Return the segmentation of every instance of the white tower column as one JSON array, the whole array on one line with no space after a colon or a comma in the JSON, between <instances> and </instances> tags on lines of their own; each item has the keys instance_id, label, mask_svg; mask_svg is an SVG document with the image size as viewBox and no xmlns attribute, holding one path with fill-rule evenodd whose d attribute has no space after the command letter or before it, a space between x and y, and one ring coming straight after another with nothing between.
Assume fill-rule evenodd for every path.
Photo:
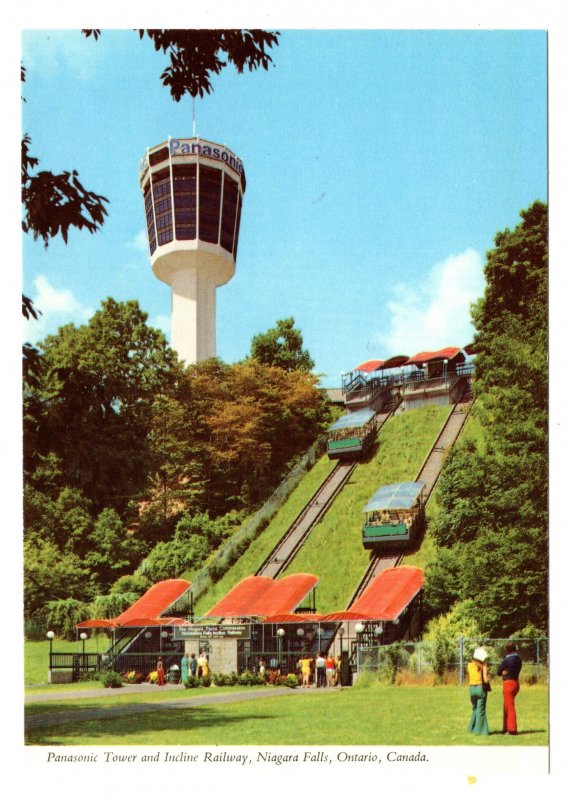
<instances>
[{"instance_id":1,"label":"white tower column","mask_svg":"<svg viewBox=\"0 0 571 800\"><path fill-rule=\"evenodd\" d=\"M195 363L216 356L216 277L197 267L189 267L183 271L179 271L173 274L171 279L172 293L172 329L171 336L173 348L185 363Z\"/></svg>"}]
</instances>

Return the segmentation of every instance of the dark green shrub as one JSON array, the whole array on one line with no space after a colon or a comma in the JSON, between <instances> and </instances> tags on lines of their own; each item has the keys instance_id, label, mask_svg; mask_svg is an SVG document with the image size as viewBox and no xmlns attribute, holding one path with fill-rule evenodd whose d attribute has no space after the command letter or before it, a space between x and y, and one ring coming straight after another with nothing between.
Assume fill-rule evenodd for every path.
<instances>
[{"instance_id":1,"label":"dark green shrub","mask_svg":"<svg viewBox=\"0 0 571 800\"><path fill-rule=\"evenodd\" d=\"M114 671L109 671L101 674L100 678L102 683L105 688L120 688L123 684L123 680L122 676L118 673Z\"/></svg>"},{"instance_id":2,"label":"dark green shrub","mask_svg":"<svg viewBox=\"0 0 571 800\"><path fill-rule=\"evenodd\" d=\"M394 684L396 678L397 672L407 666L409 659L409 655L406 650L396 643L383 648L383 662L380 668L380 679L390 684Z\"/></svg>"},{"instance_id":3,"label":"dark green shrub","mask_svg":"<svg viewBox=\"0 0 571 800\"><path fill-rule=\"evenodd\" d=\"M450 666L454 662L456 650L454 643L447 638L440 631L437 635L432 648L431 660L434 672L439 682L443 682Z\"/></svg>"},{"instance_id":4,"label":"dark green shrub","mask_svg":"<svg viewBox=\"0 0 571 800\"><path fill-rule=\"evenodd\" d=\"M210 675L206 675L208 676L203 676L199 679L202 686L205 687L210 687L212 683L212 676Z\"/></svg>"},{"instance_id":5,"label":"dark green shrub","mask_svg":"<svg viewBox=\"0 0 571 800\"><path fill-rule=\"evenodd\" d=\"M279 686L284 686L288 688L296 688L299 684L299 679L295 674L291 673L285 676L279 675L276 679L274 685Z\"/></svg>"},{"instance_id":6,"label":"dark green shrub","mask_svg":"<svg viewBox=\"0 0 571 800\"><path fill-rule=\"evenodd\" d=\"M190 674L184 683L185 688L197 688L201 685L201 681L202 680Z\"/></svg>"},{"instance_id":7,"label":"dark green shrub","mask_svg":"<svg viewBox=\"0 0 571 800\"><path fill-rule=\"evenodd\" d=\"M225 686L225 675L221 673L214 673L212 677L212 680L215 686Z\"/></svg>"},{"instance_id":8,"label":"dark green shrub","mask_svg":"<svg viewBox=\"0 0 571 800\"><path fill-rule=\"evenodd\" d=\"M254 685L256 676L250 671L246 670L239 675L238 680L239 685L248 686Z\"/></svg>"},{"instance_id":9,"label":"dark green shrub","mask_svg":"<svg viewBox=\"0 0 571 800\"><path fill-rule=\"evenodd\" d=\"M97 681L101 680L101 673L94 671L86 671L84 672L80 672L77 677L77 682L86 682Z\"/></svg>"}]
</instances>

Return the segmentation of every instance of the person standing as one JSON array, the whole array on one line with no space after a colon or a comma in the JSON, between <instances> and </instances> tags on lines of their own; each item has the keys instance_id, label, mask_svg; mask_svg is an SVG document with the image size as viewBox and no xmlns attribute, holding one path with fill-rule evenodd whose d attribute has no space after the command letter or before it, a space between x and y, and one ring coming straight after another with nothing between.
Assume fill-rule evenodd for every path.
<instances>
[{"instance_id":1,"label":"person standing","mask_svg":"<svg viewBox=\"0 0 571 800\"><path fill-rule=\"evenodd\" d=\"M503 733L509 735L517 735L517 720L515 704L515 698L520 689L519 676L522 666L522 661L513 642L508 642L505 648L505 656L498 668L497 675L502 677L503 683Z\"/></svg>"},{"instance_id":2,"label":"person standing","mask_svg":"<svg viewBox=\"0 0 571 800\"><path fill-rule=\"evenodd\" d=\"M197 678L201 678L203 674L203 670L205 662L205 657L203 651L200 651L199 654L197 661Z\"/></svg>"},{"instance_id":3,"label":"person standing","mask_svg":"<svg viewBox=\"0 0 571 800\"><path fill-rule=\"evenodd\" d=\"M159 657L157 664L156 670L157 674L157 682L158 686L165 686L165 678L164 667L163 662L161 657Z\"/></svg>"},{"instance_id":4,"label":"person standing","mask_svg":"<svg viewBox=\"0 0 571 800\"><path fill-rule=\"evenodd\" d=\"M322 652L320 652L317 657L315 662L316 670L316 688L326 687L326 662Z\"/></svg>"},{"instance_id":5,"label":"person standing","mask_svg":"<svg viewBox=\"0 0 571 800\"><path fill-rule=\"evenodd\" d=\"M327 684L330 687L335 686L336 682L336 663L335 658L333 654L329 654L325 661Z\"/></svg>"},{"instance_id":6,"label":"person standing","mask_svg":"<svg viewBox=\"0 0 571 800\"><path fill-rule=\"evenodd\" d=\"M183 684L187 681L189 672L189 660L186 651L181 660L181 681Z\"/></svg>"},{"instance_id":7,"label":"person standing","mask_svg":"<svg viewBox=\"0 0 571 800\"><path fill-rule=\"evenodd\" d=\"M311 670L312 663L312 659L308 655L304 655L299 661L299 666L301 670L302 678L302 688L309 688L309 682Z\"/></svg>"},{"instance_id":8,"label":"person standing","mask_svg":"<svg viewBox=\"0 0 571 800\"><path fill-rule=\"evenodd\" d=\"M197 665L198 667L196 656L194 652L190 654L189 665L190 676L192 677L196 677L197 669Z\"/></svg>"},{"instance_id":9,"label":"person standing","mask_svg":"<svg viewBox=\"0 0 571 800\"><path fill-rule=\"evenodd\" d=\"M468 665L469 692L472 709L472 713L468 727L468 733L473 733L477 735L488 735L489 732L486 714L487 694L486 683L489 687L489 673L487 664L488 654L486 650L482 647L477 647L474 652L472 661Z\"/></svg>"}]
</instances>

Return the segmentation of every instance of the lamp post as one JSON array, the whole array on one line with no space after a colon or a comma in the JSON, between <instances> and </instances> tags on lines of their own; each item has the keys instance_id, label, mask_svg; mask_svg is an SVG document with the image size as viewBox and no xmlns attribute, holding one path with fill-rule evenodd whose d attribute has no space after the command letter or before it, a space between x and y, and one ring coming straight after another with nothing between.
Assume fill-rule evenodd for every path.
<instances>
[{"instance_id":1,"label":"lamp post","mask_svg":"<svg viewBox=\"0 0 571 800\"><path fill-rule=\"evenodd\" d=\"M357 635L357 671L359 670L360 662L360 650L362 642L362 635L365 629L365 626L363 622L357 622L355 625L355 631Z\"/></svg>"},{"instance_id":2,"label":"lamp post","mask_svg":"<svg viewBox=\"0 0 571 800\"><path fill-rule=\"evenodd\" d=\"M324 630L319 626L318 626L316 631L318 638L318 653L321 653L321 637L323 636Z\"/></svg>"},{"instance_id":3,"label":"lamp post","mask_svg":"<svg viewBox=\"0 0 571 800\"><path fill-rule=\"evenodd\" d=\"M86 632L81 632L80 634L80 638L82 642L82 655L84 658L85 654L85 642L88 637Z\"/></svg>"},{"instance_id":4,"label":"lamp post","mask_svg":"<svg viewBox=\"0 0 571 800\"><path fill-rule=\"evenodd\" d=\"M283 638L285 635L285 631L283 628L279 628L276 633L278 641L278 667L281 673L281 666L283 647Z\"/></svg>"},{"instance_id":5,"label":"lamp post","mask_svg":"<svg viewBox=\"0 0 571 800\"><path fill-rule=\"evenodd\" d=\"M343 637L345 633L345 629L341 626L338 631L338 632L340 639L340 649L342 653L343 651Z\"/></svg>"},{"instance_id":6,"label":"lamp post","mask_svg":"<svg viewBox=\"0 0 571 800\"><path fill-rule=\"evenodd\" d=\"M52 660L53 640L56 634L51 630L49 630L46 634L50 644L49 663L49 668L51 671L52 667Z\"/></svg>"}]
</instances>

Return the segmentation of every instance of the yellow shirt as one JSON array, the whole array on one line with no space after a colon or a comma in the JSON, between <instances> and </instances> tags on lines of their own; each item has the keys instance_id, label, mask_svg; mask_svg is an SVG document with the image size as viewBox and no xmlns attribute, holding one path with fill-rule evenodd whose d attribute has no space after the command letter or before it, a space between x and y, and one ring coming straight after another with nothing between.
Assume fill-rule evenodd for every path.
<instances>
[{"instance_id":1,"label":"yellow shirt","mask_svg":"<svg viewBox=\"0 0 571 800\"><path fill-rule=\"evenodd\" d=\"M468 671L469 685L481 685L483 678L483 669L481 665L475 661L470 661L467 667Z\"/></svg>"},{"instance_id":2,"label":"yellow shirt","mask_svg":"<svg viewBox=\"0 0 571 800\"><path fill-rule=\"evenodd\" d=\"M300 659L299 663L301 668L302 673L309 674L311 671L311 659Z\"/></svg>"}]
</instances>

